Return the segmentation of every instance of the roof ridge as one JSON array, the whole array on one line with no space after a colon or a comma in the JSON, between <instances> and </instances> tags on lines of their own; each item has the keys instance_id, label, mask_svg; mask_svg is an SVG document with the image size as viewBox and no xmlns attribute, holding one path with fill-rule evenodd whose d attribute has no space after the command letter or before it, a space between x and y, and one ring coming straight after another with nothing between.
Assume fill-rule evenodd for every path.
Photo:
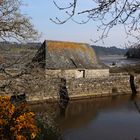
<instances>
[{"instance_id":1,"label":"roof ridge","mask_svg":"<svg viewBox=\"0 0 140 140\"><path fill-rule=\"evenodd\" d=\"M84 45L90 45L88 43L78 42L66 41L53 40L46 40L43 42L48 42L61 43L66 43L70 44L73 43L71 44Z\"/></svg>"}]
</instances>

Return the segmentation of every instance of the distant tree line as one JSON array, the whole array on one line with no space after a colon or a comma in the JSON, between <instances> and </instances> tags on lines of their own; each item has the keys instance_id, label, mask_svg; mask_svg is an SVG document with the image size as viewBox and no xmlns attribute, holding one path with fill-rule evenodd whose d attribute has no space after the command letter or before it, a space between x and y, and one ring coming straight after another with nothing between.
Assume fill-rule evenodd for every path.
<instances>
[{"instance_id":1,"label":"distant tree line","mask_svg":"<svg viewBox=\"0 0 140 140\"><path fill-rule=\"evenodd\" d=\"M116 46L109 47L99 46L91 45L91 46L95 51L97 55L124 55L128 53L128 49L124 49L115 47ZM6 50L16 47L14 48L19 48L36 49L40 48L42 44L43 43L39 42L34 43L36 42L25 43L9 42L0 42L0 50Z\"/></svg>"},{"instance_id":2,"label":"distant tree line","mask_svg":"<svg viewBox=\"0 0 140 140\"><path fill-rule=\"evenodd\" d=\"M41 45L41 43L39 42L34 43L34 42L27 43L23 43L11 42L0 42L0 50L4 49L5 50L9 49L13 47L18 47L22 48L20 47L31 49L38 49Z\"/></svg>"},{"instance_id":3,"label":"distant tree line","mask_svg":"<svg viewBox=\"0 0 140 140\"><path fill-rule=\"evenodd\" d=\"M134 45L129 47L128 51L126 53L127 58L140 58L140 44L136 45Z\"/></svg>"},{"instance_id":4,"label":"distant tree line","mask_svg":"<svg viewBox=\"0 0 140 140\"><path fill-rule=\"evenodd\" d=\"M91 45L91 47L95 50L96 54L101 56L102 55L125 55L127 51L127 49L118 48L114 46L110 47L97 46Z\"/></svg>"}]
</instances>

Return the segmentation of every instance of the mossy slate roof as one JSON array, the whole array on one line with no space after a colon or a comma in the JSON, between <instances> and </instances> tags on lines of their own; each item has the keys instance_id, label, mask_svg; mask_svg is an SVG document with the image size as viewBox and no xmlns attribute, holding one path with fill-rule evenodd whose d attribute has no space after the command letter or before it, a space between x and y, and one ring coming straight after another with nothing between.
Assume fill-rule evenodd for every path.
<instances>
[{"instance_id":1,"label":"mossy slate roof","mask_svg":"<svg viewBox=\"0 0 140 140\"><path fill-rule=\"evenodd\" d=\"M95 51L90 46L90 45L84 43L80 43L61 41L57 41L45 40L40 49L38 50L36 56L32 60L38 62L41 66L47 69L87 69L100 68L101 66L100 64L99 66L99 61L96 56Z\"/></svg>"}]
</instances>

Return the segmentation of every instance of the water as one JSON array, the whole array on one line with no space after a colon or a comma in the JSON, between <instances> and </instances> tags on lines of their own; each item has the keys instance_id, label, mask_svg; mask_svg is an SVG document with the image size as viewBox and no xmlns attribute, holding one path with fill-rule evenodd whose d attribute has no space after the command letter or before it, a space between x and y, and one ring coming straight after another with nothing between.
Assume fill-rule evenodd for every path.
<instances>
[{"instance_id":1,"label":"water","mask_svg":"<svg viewBox=\"0 0 140 140\"><path fill-rule=\"evenodd\" d=\"M120 67L128 65L133 65L140 64L140 59L128 59L125 57L121 55L110 55L106 56L100 56L99 58L101 61L102 62L106 65L109 66L111 66L113 62L118 66Z\"/></svg>"},{"instance_id":2,"label":"water","mask_svg":"<svg viewBox=\"0 0 140 140\"><path fill-rule=\"evenodd\" d=\"M140 98L137 98L135 102L131 100L130 101L130 97L124 96L123 97L109 98L94 99L90 100L77 101L71 102L69 103L65 113L61 114L58 113L56 119L56 123L61 131L62 135L65 140L135 140L139 139L140 140L140 115L139 111L140 103Z\"/></svg>"}]
</instances>

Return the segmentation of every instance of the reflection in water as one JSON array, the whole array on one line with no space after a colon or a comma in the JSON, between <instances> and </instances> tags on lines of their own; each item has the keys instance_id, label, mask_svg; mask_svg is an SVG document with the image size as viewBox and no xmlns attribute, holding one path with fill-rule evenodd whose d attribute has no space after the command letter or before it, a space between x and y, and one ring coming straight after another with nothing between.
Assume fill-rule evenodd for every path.
<instances>
[{"instance_id":1,"label":"reflection in water","mask_svg":"<svg viewBox=\"0 0 140 140\"><path fill-rule=\"evenodd\" d=\"M138 102L134 101L134 104L139 113L140 113L140 108L137 103Z\"/></svg>"},{"instance_id":2,"label":"reflection in water","mask_svg":"<svg viewBox=\"0 0 140 140\"><path fill-rule=\"evenodd\" d=\"M59 109L59 104L44 104L39 106L35 106L33 107L36 112L44 112L44 116L48 108L53 112L55 112L55 122L58 126L61 131L63 136L65 140L136 140L136 139L140 140L140 113L139 115L140 109L139 110L140 104L140 99L139 97L131 98L127 96L122 96L124 97L116 96L118 97L109 98L95 99L69 102L69 103L66 109L61 112Z\"/></svg>"},{"instance_id":3,"label":"reflection in water","mask_svg":"<svg viewBox=\"0 0 140 140\"><path fill-rule=\"evenodd\" d=\"M63 105L59 104L60 116L60 117L65 118L66 110L68 105L68 101L63 101Z\"/></svg>"},{"instance_id":4,"label":"reflection in water","mask_svg":"<svg viewBox=\"0 0 140 140\"><path fill-rule=\"evenodd\" d=\"M88 123L92 120L96 118L100 112L101 110L105 110L108 109L113 110L113 109L118 107L119 109L120 105L124 102L120 97L113 97L113 98L95 99L90 100L86 100L70 102L66 110L65 115L65 119L63 119L59 114L57 117L57 123L60 125L62 130L64 130L68 127L70 128L74 128L81 127ZM128 100L127 98L126 103ZM118 102L119 100L119 104Z\"/></svg>"},{"instance_id":5,"label":"reflection in water","mask_svg":"<svg viewBox=\"0 0 140 140\"><path fill-rule=\"evenodd\" d=\"M129 100L130 97L123 97L107 98L101 99L97 99L82 101L71 102L68 106L66 111L65 118L62 118L62 117L58 115L56 121L57 125L58 123L61 130L63 135L66 140L94 140L129 140L140 139L140 117L138 112L139 110L140 101L139 98L135 98L135 100Z\"/></svg>"},{"instance_id":6,"label":"reflection in water","mask_svg":"<svg viewBox=\"0 0 140 140\"><path fill-rule=\"evenodd\" d=\"M138 104L136 98L137 100L137 95L136 94L132 94L130 100L131 98L132 103L133 102L135 107L140 114L140 106Z\"/></svg>"}]
</instances>

